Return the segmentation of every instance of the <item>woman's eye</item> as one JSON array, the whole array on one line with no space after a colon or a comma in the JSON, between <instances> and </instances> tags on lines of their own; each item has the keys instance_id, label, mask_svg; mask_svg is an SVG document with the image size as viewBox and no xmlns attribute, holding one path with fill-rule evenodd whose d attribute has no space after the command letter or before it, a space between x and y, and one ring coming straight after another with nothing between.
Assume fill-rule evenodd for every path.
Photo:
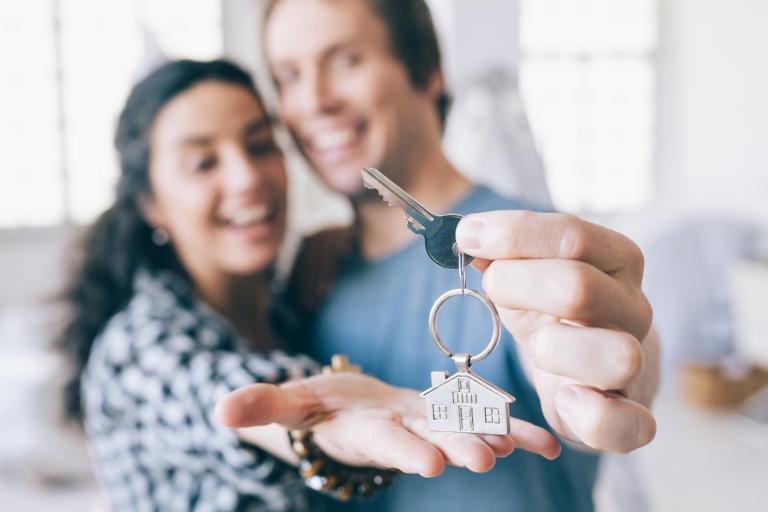
<instances>
[{"instance_id":1,"label":"woman's eye","mask_svg":"<svg viewBox=\"0 0 768 512\"><path fill-rule=\"evenodd\" d=\"M248 143L247 148L248 152L251 156L259 158L262 157L271 156L279 152L279 148L278 147L272 139L265 141L256 141Z\"/></svg>"},{"instance_id":2,"label":"woman's eye","mask_svg":"<svg viewBox=\"0 0 768 512\"><path fill-rule=\"evenodd\" d=\"M213 169L217 164L217 158L213 155L204 156L194 157L190 160L190 167L192 171L197 172L207 172Z\"/></svg>"}]
</instances>

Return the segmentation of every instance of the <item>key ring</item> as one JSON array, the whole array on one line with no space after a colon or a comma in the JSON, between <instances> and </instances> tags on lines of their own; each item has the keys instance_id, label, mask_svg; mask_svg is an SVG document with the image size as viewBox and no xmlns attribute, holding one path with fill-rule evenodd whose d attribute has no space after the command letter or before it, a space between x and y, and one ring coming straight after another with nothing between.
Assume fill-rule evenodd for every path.
<instances>
[{"instance_id":1,"label":"key ring","mask_svg":"<svg viewBox=\"0 0 768 512\"><path fill-rule=\"evenodd\" d=\"M454 354L449 350L440 337L437 328L437 320L440 307L450 298L459 295L468 295L482 302L491 314L493 325L493 332L490 340L487 346L477 355L466 354L466 366L468 367L470 362L480 361L487 357L494 349L500 337L500 320L498 312L492 302L483 294L476 290L462 287L450 290L441 295L435 302L432 307L429 316L429 329L435 343L441 352L449 358L453 358Z\"/></svg>"},{"instance_id":2,"label":"key ring","mask_svg":"<svg viewBox=\"0 0 768 512\"><path fill-rule=\"evenodd\" d=\"M465 294L466 286L466 270L465 255L462 251L458 251L459 267L459 278L461 291L463 296Z\"/></svg>"}]
</instances>

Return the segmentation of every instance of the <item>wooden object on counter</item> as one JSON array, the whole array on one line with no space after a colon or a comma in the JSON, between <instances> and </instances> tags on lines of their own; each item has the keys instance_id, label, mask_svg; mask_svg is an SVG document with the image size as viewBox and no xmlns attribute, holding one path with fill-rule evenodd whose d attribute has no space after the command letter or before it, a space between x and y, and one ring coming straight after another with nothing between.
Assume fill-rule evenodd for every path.
<instances>
[{"instance_id":1,"label":"wooden object on counter","mask_svg":"<svg viewBox=\"0 0 768 512\"><path fill-rule=\"evenodd\" d=\"M683 389L686 400L696 405L707 408L728 408L736 406L768 384L768 372L755 366L747 367L744 371L736 372L730 371L723 365L711 365L688 363L683 370Z\"/></svg>"}]
</instances>

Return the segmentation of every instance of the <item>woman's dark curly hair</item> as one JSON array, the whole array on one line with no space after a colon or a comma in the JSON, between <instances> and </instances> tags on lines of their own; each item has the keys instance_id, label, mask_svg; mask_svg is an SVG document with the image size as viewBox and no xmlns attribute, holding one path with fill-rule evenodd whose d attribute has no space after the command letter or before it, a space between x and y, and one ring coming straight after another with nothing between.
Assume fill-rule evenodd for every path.
<instances>
[{"instance_id":1,"label":"woman's dark curly hair","mask_svg":"<svg viewBox=\"0 0 768 512\"><path fill-rule=\"evenodd\" d=\"M71 419L82 420L80 377L88 359L93 342L110 318L127 305L133 293L133 283L136 272L142 267L170 269L182 276L186 275L171 245L156 245L152 240L153 229L141 213L140 200L151 195L149 178L150 136L155 119L166 104L178 95L200 82L215 81L243 86L259 98L249 73L225 60L206 61L179 60L165 64L134 86L119 117L114 143L118 154L120 171L114 202L87 231L80 247L79 261L62 297L69 308L69 316L57 340L57 347L63 351L71 362L72 374L65 387L65 411Z\"/></svg>"}]
</instances>

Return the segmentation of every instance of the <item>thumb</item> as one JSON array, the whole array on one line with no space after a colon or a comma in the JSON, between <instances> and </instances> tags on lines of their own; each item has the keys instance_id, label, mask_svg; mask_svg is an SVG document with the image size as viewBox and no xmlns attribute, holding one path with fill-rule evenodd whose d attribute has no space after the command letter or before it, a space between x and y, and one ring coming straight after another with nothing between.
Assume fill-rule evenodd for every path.
<instances>
[{"instance_id":1,"label":"thumb","mask_svg":"<svg viewBox=\"0 0 768 512\"><path fill-rule=\"evenodd\" d=\"M218 422L228 427L241 428L279 423L289 429L301 429L309 426L319 420L320 406L315 394L310 388L301 381L297 381L278 386L271 384L253 384L236 390L224 396L217 402L215 410L215 417Z\"/></svg>"}]
</instances>

